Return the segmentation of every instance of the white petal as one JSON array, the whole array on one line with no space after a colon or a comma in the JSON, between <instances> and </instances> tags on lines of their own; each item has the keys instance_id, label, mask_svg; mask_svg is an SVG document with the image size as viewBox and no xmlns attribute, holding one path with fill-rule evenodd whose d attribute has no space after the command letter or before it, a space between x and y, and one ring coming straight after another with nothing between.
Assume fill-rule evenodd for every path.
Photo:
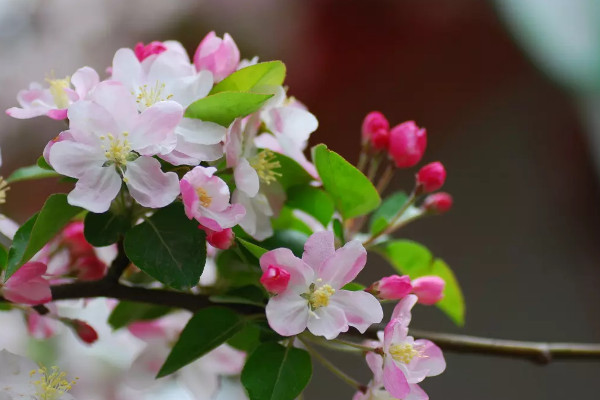
<instances>
[{"instance_id":1,"label":"white petal","mask_svg":"<svg viewBox=\"0 0 600 400\"><path fill-rule=\"evenodd\" d=\"M85 99L87 95L94 86L98 84L100 80L97 72L92 68L86 66L77 70L70 79L80 100Z\"/></svg>"},{"instance_id":2,"label":"white petal","mask_svg":"<svg viewBox=\"0 0 600 400\"><path fill-rule=\"evenodd\" d=\"M177 174L173 172L164 173L161 169L160 162L154 158L142 156L134 161L128 163L124 176L127 180L126 184L133 198L143 206L153 208L161 208L173 202L179 194L179 180Z\"/></svg>"},{"instance_id":3,"label":"white petal","mask_svg":"<svg viewBox=\"0 0 600 400\"><path fill-rule=\"evenodd\" d=\"M93 147L82 143L68 140L64 140L53 144L50 150L50 165L59 173L71 177L78 178L86 173L91 169L100 169L106 160L104 155L102 149Z\"/></svg>"},{"instance_id":4,"label":"white petal","mask_svg":"<svg viewBox=\"0 0 600 400\"><path fill-rule=\"evenodd\" d=\"M131 49L123 48L117 51L113 59L112 72L112 79L121 82L131 90L137 90L142 84L143 71L139 61Z\"/></svg>"},{"instance_id":5,"label":"white petal","mask_svg":"<svg viewBox=\"0 0 600 400\"><path fill-rule=\"evenodd\" d=\"M321 307L310 313L307 325L311 333L318 336L323 336L329 340L333 339L338 336L342 332L346 332L348 329L348 324L344 312L335 306L329 305L330 306Z\"/></svg>"},{"instance_id":6,"label":"white petal","mask_svg":"<svg viewBox=\"0 0 600 400\"><path fill-rule=\"evenodd\" d=\"M258 175L256 171L245 158L240 158L237 166L234 170L234 178L237 188L245 192L248 196L253 197L257 195L259 188L260 183Z\"/></svg>"},{"instance_id":7,"label":"white petal","mask_svg":"<svg viewBox=\"0 0 600 400\"><path fill-rule=\"evenodd\" d=\"M75 186L74 190L69 193L68 200L69 204L82 207L90 211L97 213L102 213L108 210L112 201L117 195L121 187L122 180L116 170L112 167L102 167L91 169L81 176Z\"/></svg>"},{"instance_id":8,"label":"white petal","mask_svg":"<svg viewBox=\"0 0 600 400\"><path fill-rule=\"evenodd\" d=\"M202 121L198 119L187 118L183 118L175 130L176 134L182 136L187 142L206 145L217 144L225 140L227 129L220 125L212 122Z\"/></svg>"},{"instance_id":9,"label":"white petal","mask_svg":"<svg viewBox=\"0 0 600 400\"><path fill-rule=\"evenodd\" d=\"M282 336L290 336L298 334L302 332L306 329L308 320L309 313L307 300L294 293L278 295L270 299L266 307L266 314L270 327Z\"/></svg>"}]
</instances>

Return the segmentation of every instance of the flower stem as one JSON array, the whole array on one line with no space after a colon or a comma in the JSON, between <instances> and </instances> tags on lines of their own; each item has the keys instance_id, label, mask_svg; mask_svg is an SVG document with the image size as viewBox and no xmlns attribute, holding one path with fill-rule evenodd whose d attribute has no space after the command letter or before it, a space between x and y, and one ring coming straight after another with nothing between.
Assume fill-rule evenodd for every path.
<instances>
[{"instance_id":1,"label":"flower stem","mask_svg":"<svg viewBox=\"0 0 600 400\"><path fill-rule=\"evenodd\" d=\"M388 226L377 234L373 235L364 242L363 241L363 246L367 246L373 243L375 240L383 235L388 234L405 224L400 224L396 225L397 222L408 209L415 202L417 198L416 192L413 190L409 197L401 208L393 218L389 222ZM408 223L413 220L412 218Z\"/></svg>"},{"instance_id":2,"label":"flower stem","mask_svg":"<svg viewBox=\"0 0 600 400\"><path fill-rule=\"evenodd\" d=\"M350 341L346 341L341 339L334 339L333 342L336 343L366 352L374 352L378 349L377 348L356 343Z\"/></svg>"}]
</instances>

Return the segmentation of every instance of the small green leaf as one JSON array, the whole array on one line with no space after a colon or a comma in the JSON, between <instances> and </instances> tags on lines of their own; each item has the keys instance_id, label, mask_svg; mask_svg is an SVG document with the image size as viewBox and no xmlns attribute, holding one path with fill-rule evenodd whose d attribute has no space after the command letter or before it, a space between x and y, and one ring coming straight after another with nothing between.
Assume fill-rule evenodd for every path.
<instances>
[{"instance_id":1,"label":"small green leaf","mask_svg":"<svg viewBox=\"0 0 600 400\"><path fill-rule=\"evenodd\" d=\"M338 210L344 219L348 219L360 216L368 213L378 207L381 201L379 194L368 178L360 171L335 152L328 150L325 145L321 144L313 148L313 160L322 182L325 189L331 196Z\"/></svg>"},{"instance_id":2,"label":"small green leaf","mask_svg":"<svg viewBox=\"0 0 600 400\"><path fill-rule=\"evenodd\" d=\"M177 289L186 289L196 285L204 268L206 257L205 232L197 227L197 223L188 219L185 215L182 204L177 202L159 210L144 222L130 229L125 236L124 244L126 256L139 268L162 283Z\"/></svg>"},{"instance_id":3,"label":"small green leaf","mask_svg":"<svg viewBox=\"0 0 600 400\"><path fill-rule=\"evenodd\" d=\"M245 304L258 306L260 307L264 307L266 302L266 293L258 287L253 285L249 285L243 287L235 288L223 294L210 296L209 300L215 303L234 304Z\"/></svg>"},{"instance_id":4,"label":"small green leaf","mask_svg":"<svg viewBox=\"0 0 600 400\"><path fill-rule=\"evenodd\" d=\"M94 246L100 247L110 245L117 242L131 226L128 216L114 213L114 212L110 210L101 214L99 214L90 212L86 215L84 223L84 234L87 241Z\"/></svg>"},{"instance_id":5,"label":"small green leaf","mask_svg":"<svg viewBox=\"0 0 600 400\"><path fill-rule=\"evenodd\" d=\"M278 230L294 230L310 236L313 232L312 230L306 223L295 216L292 209L284 205L280 211L278 217L271 219L272 228L277 231Z\"/></svg>"},{"instance_id":6,"label":"small green leaf","mask_svg":"<svg viewBox=\"0 0 600 400\"><path fill-rule=\"evenodd\" d=\"M304 245L308 239L308 235L295 230L279 230L275 231L274 235L261 243L266 248L270 250L283 247L291 250L297 257L301 257L304 250Z\"/></svg>"},{"instance_id":7,"label":"small green leaf","mask_svg":"<svg viewBox=\"0 0 600 400\"><path fill-rule=\"evenodd\" d=\"M109 325L115 330L125 327L136 321L144 321L157 319L165 315L171 311L171 307L126 301L121 301L112 311L108 319Z\"/></svg>"},{"instance_id":8,"label":"small green leaf","mask_svg":"<svg viewBox=\"0 0 600 400\"><path fill-rule=\"evenodd\" d=\"M11 174L5 181L9 183L14 183L20 181L32 180L45 178L60 177L61 175L56 172L52 170L45 169L37 165L30 166L24 167L18 169Z\"/></svg>"},{"instance_id":9,"label":"small green leaf","mask_svg":"<svg viewBox=\"0 0 600 400\"><path fill-rule=\"evenodd\" d=\"M5 275L5 281L18 270L18 268L28 261L66 225L74 217L78 214L83 211L81 208L72 206L68 203L66 194L54 194L48 198L39 213L30 218L24 225L20 227L16 234L11 247L9 251L7 267Z\"/></svg>"},{"instance_id":10,"label":"small green leaf","mask_svg":"<svg viewBox=\"0 0 600 400\"><path fill-rule=\"evenodd\" d=\"M302 392L310 380L312 373L312 366L309 354L304 350L288 346L284 347L274 342L268 342L260 345L249 357L242 372L241 380L248 393L251 400L293 400Z\"/></svg>"},{"instance_id":11,"label":"small green leaf","mask_svg":"<svg viewBox=\"0 0 600 400\"><path fill-rule=\"evenodd\" d=\"M259 260L261 256L268 251L268 250L261 247L255 244L249 242L245 240L238 237L237 241L253 255Z\"/></svg>"},{"instance_id":12,"label":"small green leaf","mask_svg":"<svg viewBox=\"0 0 600 400\"><path fill-rule=\"evenodd\" d=\"M198 100L190 105L185 112L185 117L190 118L199 119L206 121L214 122L227 128L233 121L236 117L243 117L256 111L273 95L242 92L221 92Z\"/></svg>"},{"instance_id":13,"label":"small green leaf","mask_svg":"<svg viewBox=\"0 0 600 400\"><path fill-rule=\"evenodd\" d=\"M227 287L241 287L249 285L260 285L259 280L262 274L261 270L258 266L251 263L252 260L242 260L239 254L231 248L217 254L216 260L218 275L218 284Z\"/></svg>"},{"instance_id":14,"label":"small green leaf","mask_svg":"<svg viewBox=\"0 0 600 400\"><path fill-rule=\"evenodd\" d=\"M273 162L279 162L280 168L274 170L282 175L276 178L281 185L285 190L297 185L304 185L314 180L314 178L297 162L291 158L279 153L274 153Z\"/></svg>"},{"instance_id":15,"label":"small green leaf","mask_svg":"<svg viewBox=\"0 0 600 400\"><path fill-rule=\"evenodd\" d=\"M327 193L320 189L307 185L305 186L295 186L290 188L287 193L288 200L287 205L289 207L298 209L303 211L317 219L325 228L329 223L335 211L335 207L332 199Z\"/></svg>"},{"instance_id":16,"label":"small green leaf","mask_svg":"<svg viewBox=\"0 0 600 400\"><path fill-rule=\"evenodd\" d=\"M253 323L247 323L245 327L230 338L227 342L227 344L239 350L244 351L248 353L252 352L260 343L260 339L261 329L257 324Z\"/></svg>"},{"instance_id":17,"label":"small green leaf","mask_svg":"<svg viewBox=\"0 0 600 400\"><path fill-rule=\"evenodd\" d=\"M55 170L47 163L47 162L43 156L40 156L37 160L36 164L41 168L46 170L53 171Z\"/></svg>"},{"instance_id":18,"label":"small green leaf","mask_svg":"<svg viewBox=\"0 0 600 400\"><path fill-rule=\"evenodd\" d=\"M341 221L337 218L336 217L333 221L333 230L336 237L341 243L345 243L345 237L343 225Z\"/></svg>"},{"instance_id":19,"label":"small green leaf","mask_svg":"<svg viewBox=\"0 0 600 400\"><path fill-rule=\"evenodd\" d=\"M366 287L363 285L359 283L355 282L351 282L349 283L348 283L341 288L342 290L355 291L361 291L365 289Z\"/></svg>"},{"instance_id":20,"label":"small green leaf","mask_svg":"<svg viewBox=\"0 0 600 400\"><path fill-rule=\"evenodd\" d=\"M218 307L209 307L199 311L190 319L168 357L158 373L157 378L169 375L206 354L228 340L245 326L246 320L231 310L226 308Z\"/></svg>"},{"instance_id":21,"label":"small green leaf","mask_svg":"<svg viewBox=\"0 0 600 400\"><path fill-rule=\"evenodd\" d=\"M388 226L389 221L393 218L407 201L408 197L404 192L400 191L391 195L384 200L381 205L372 215L370 221L370 231L372 235L378 234Z\"/></svg>"},{"instance_id":22,"label":"small green leaf","mask_svg":"<svg viewBox=\"0 0 600 400\"><path fill-rule=\"evenodd\" d=\"M227 91L240 92L248 92L246 91L258 92L263 86L278 86L282 85L286 74L286 66L280 61L271 61L256 64L246 67L235 72L230 75L212 88L211 94Z\"/></svg>"},{"instance_id":23,"label":"small green leaf","mask_svg":"<svg viewBox=\"0 0 600 400\"><path fill-rule=\"evenodd\" d=\"M1 245L0 246L0 271L2 271L6 266L8 258L8 253L5 247Z\"/></svg>"},{"instance_id":24,"label":"small green leaf","mask_svg":"<svg viewBox=\"0 0 600 400\"><path fill-rule=\"evenodd\" d=\"M399 273L409 275L412 280L422 276L432 275L441 277L446 283L444 294L444 298L436 305L452 319L457 325L464 326L465 310L465 304L463 294L456 278L449 266L442 259L435 259L428 249L421 245L415 242L407 240L394 240L375 247L375 250L382 253Z\"/></svg>"}]
</instances>

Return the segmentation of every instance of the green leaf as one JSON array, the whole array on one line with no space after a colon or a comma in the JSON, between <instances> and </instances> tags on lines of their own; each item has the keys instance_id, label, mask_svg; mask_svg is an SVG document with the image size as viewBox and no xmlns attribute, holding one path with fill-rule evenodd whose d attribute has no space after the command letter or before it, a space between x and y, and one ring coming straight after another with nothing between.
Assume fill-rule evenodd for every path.
<instances>
[{"instance_id":1,"label":"green leaf","mask_svg":"<svg viewBox=\"0 0 600 400\"><path fill-rule=\"evenodd\" d=\"M244 92L251 91L256 92L260 91L261 87L268 86L278 86L282 85L286 74L286 66L280 61L271 61L256 64L246 67L235 72L230 75L213 87L211 94L227 91L240 92Z\"/></svg>"},{"instance_id":2,"label":"green leaf","mask_svg":"<svg viewBox=\"0 0 600 400\"><path fill-rule=\"evenodd\" d=\"M183 204L176 202L160 210L140 224L129 230L125 236L124 245L126 255L139 268L162 283L177 289L186 289L196 285L204 268L206 257L205 232L197 227L198 223L188 219L184 213Z\"/></svg>"},{"instance_id":3,"label":"green leaf","mask_svg":"<svg viewBox=\"0 0 600 400\"><path fill-rule=\"evenodd\" d=\"M279 162L280 168L274 170L282 175L276 178L281 185L286 190L293 186L307 184L315 179L301 166L301 165L291 158L279 153L273 153L273 162Z\"/></svg>"},{"instance_id":4,"label":"green leaf","mask_svg":"<svg viewBox=\"0 0 600 400\"><path fill-rule=\"evenodd\" d=\"M378 234L388 226L389 221L393 218L407 201L408 197L404 192L400 191L391 195L384 200L381 205L372 215L370 221L370 231L372 235Z\"/></svg>"},{"instance_id":5,"label":"green leaf","mask_svg":"<svg viewBox=\"0 0 600 400\"><path fill-rule=\"evenodd\" d=\"M235 288L223 294L210 296L209 300L215 303L236 304L244 304L253 305L261 307L264 307L266 302L266 293L258 287L253 285L249 285L243 287Z\"/></svg>"},{"instance_id":6,"label":"green leaf","mask_svg":"<svg viewBox=\"0 0 600 400\"><path fill-rule=\"evenodd\" d=\"M226 308L218 307L209 307L199 311L190 319L168 357L158 373L157 378L168 375L176 371L206 354L228 340L245 326L246 320L231 310Z\"/></svg>"},{"instance_id":7,"label":"green leaf","mask_svg":"<svg viewBox=\"0 0 600 400\"><path fill-rule=\"evenodd\" d=\"M243 117L258 110L272 95L241 92L222 92L205 97L196 101L189 106L185 113L185 117L199 119L206 121L214 122L227 128L236 117Z\"/></svg>"},{"instance_id":8,"label":"green leaf","mask_svg":"<svg viewBox=\"0 0 600 400\"><path fill-rule=\"evenodd\" d=\"M115 330L125 327L136 321L144 321L157 319L165 315L171 311L171 307L126 301L121 301L112 311L108 319L109 325Z\"/></svg>"},{"instance_id":9,"label":"green leaf","mask_svg":"<svg viewBox=\"0 0 600 400\"><path fill-rule=\"evenodd\" d=\"M248 353L252 352L260 343L260 339L261 329L257 324L253 323L247 323L245 327L230 338L226 343L239 350L244 351Z\"/></svg>"},{"instance_id":10,"label":"green leaf","mask_svg":"<svg viewBox=\"0 0 600 400\"><path fill-rule=\"evenodd\" d=\"M407 240L395 240L383 244L375 248L377 251L382 253L399 273L409 275L412 280L422 276L433 275L441 277L446 283L444 294L444 298L436 305L452 319L457 325L464 326L465 310L465 304L463 294L456 278L449 266L442 259L435 259L428 249L421 245L415 242Z\"/></svg>"},{"instance_id":11,"label":"green leaf","mask_svg":"<svg viewBox=\"0 0 600 400\"><path fill-rule=\"evenodd\" d=\"M368 213L378 207L381 201L379 194L373 185L365 175L338 154L327 149L325 145L321 144L313 148L313 160L322 182L325 189L332 197L337 209L344 219L348 219L360 216Z\"/></svg>"},{"instance_id":12,"label":"green leaf","mask_svg":"<svg viewBox=\"0 0 600 400\"><path fill-rule=\"evenodd\" d=\"M307 234L294 230L279 230L275 231L274 235L262 242L262 245L266 248L270 250L283 247L291 250L297 257L301 257L304 250L304 245L308 238Z\"/></svg>"},{"instance_id":13,"label":"green leaf","mask_svg":"<svg viewBox=\"0 0 600 400\"><path fill-rule=\"evenodd\" d=\"M18 269L22 265L28 261L66 225L74 217L82 211L82 208L72 206L67 203L67 194L54 194L48 198L39 213L30 218L24 225L20 227L16 234L9 252L5 280L8 280Z\"/></svg>"},{"instance_id":14,"label":"green leaf","mask_svg":"<svg viewBox=\"0 0 600 400\"><path fill-rule=\"evenodd\" d=\"M54 169L48 164L43 156L41 156L37 159L36 163L40 168L51 171L54 171Z\"/></svg>"},{"instance_id":15,"label":"green leaf","mask_svg":"<svg viewBox=\"0 0 600 400\"><path fill-rule=\"evenodd\" d=\"M361 291L365 289L366 287L363 285L359 283L355 282L351 282L349 283L348 283L341 288L342 290L355 291Z\"/></svg>"},{"instance_id":16,"label":"green leaf","mask_svg":"<svg viewBox=\"0 0 600 400\"><path fill-rule=\"evenodd\" d=\"M257 245L245 240L238 237L237 236L237 241L249 251L252 255L258 259L260 259L261 256L268 251L268 250L261 247Z\"/></svg>"},{"instance_id":17,"label":"green leaf","mask_svg":"<svg viewBox=\"0 0 600 400\"><path fill-rule=\"evenodd\" d=\"M271 223L274 230L294 230L302 233L310 236L313 232L312 230L306 223L295 216L292 209L286 206L284 206L280 211L278 216L272 219Z\"/></svg>"},{"instance_id":18,"label":"green leaf","mask_svg":"<svg viewBox=\"0 0 600 400\"><path fill-rule=\"evenodd\" d=\"M333 221L333 230L335 235L339 240L341 243L345 243L345 237L343 225L341 221L337 218L336 217Z\"/></svg>"},{"instance_id":19,"label":"green leaf","mask_svg":"<svg viewBox=\"0 0 600 400\"><path fill-rule=\"evenodd\" d=\"M56 172L52 170L45 169L37 165L33 165L31 166L23 167L16 170L6 179L6 182L11 183L22 181L40 179L45 178L60 177L61 175Z\"/></svg>"},{"instance_id":20,"label":"green leaf","mask_svg":"<svg viewBox=\"0 0 600 400\"><path fill-rule=\"evenodd\" d=\"M327 193L320 189L308 185L306 186L295 186L289 189L287 193L288 200L287 205L289 207L298 209L303 211L317 219L325 228L329 223L335 211L335 207L332 199Z\"/></svg>"},{"instance_id":21,"label":"green leaf","mask_svg":"<svg viewBox=\"0 0 600 400\"><path fill-rule=\"evenodd\" d=\"M261 269L256 265L250 263L251 260L242 260L239 255L232 249L230 249L225 251L218 253L216 260L219 284L228 287L240 287L250 285L260 285L259 280L262 274Z\"/></svg>"},{"instance_id":22,"label":"green leaf","mask_svg":"<svg viewBox=\"0 0 600 400\"><path fill-rule=\"evenodd\" d=\"M87 241L94 246L101 247L110 245L117 242L131 226L128 216L114 213L114 212L110 210L101 214L89 212L86 216L84 222L84 234Z\"/></svg>"},{"instance_id":23,"label":"green leaf","mask_svg":"<svg viewBox=\"0 0 600 400\"><path fill-rule=\"evenodd\" d=\"M260 345L249 357L242 372L241 380L248 393L251 400L293 400L302 392L310 380L312 373L312 366L309 354L304 350L288 346L284 347L274 342L268 342Z\"/></svg>"},{"instance_id":24,"label":"green leaf","mask_svg":"<svg viewBox=\"0 0 600 400\"><path fill-rule=\"evenodd\" d=\"M8 253L5 247L1 245L0 246L0 271L1 271L6 267L8 259Z\"/></svg>"}]
</instances>

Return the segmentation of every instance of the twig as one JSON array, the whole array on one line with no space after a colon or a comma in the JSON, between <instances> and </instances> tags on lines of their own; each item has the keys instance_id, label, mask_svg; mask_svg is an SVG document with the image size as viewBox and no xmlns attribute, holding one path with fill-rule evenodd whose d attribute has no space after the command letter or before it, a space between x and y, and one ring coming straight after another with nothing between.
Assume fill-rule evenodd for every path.
<instances>
[{"instance_id":1,"label":"twig","mask_svg":"<svg viewBox=\"0 0 600 400\"><path fill-rule=\"evenodd\" d=\"M130 263L130 261L125 254L123 240L120 240L117 244L118 251L117 256L113 261L104 278L104 280L112 282L118 282L121 276Z\"/></svg>"}]
</instances>

